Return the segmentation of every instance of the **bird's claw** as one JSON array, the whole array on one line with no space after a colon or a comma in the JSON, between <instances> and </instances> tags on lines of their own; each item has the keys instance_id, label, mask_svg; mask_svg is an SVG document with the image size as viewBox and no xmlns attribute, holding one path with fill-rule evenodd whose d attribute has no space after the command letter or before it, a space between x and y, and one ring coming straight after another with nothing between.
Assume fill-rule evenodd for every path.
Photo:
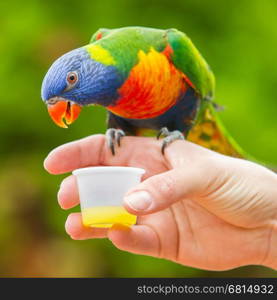
<instances>
[{"instance_id":1,"label":"bird's claw","mask_svg":"<svg viewBox=\"0 0 277 300\"><path fill-rule=\"evenodd\" d=\"M170 131L165 127L162 127L158 133L157 138L158 140L162 135L166 137L163 140L161 150L162 154L164 155L165 148L171 143L176 140L183 140L185 139L183 134L179 131L178 130Z\"/></svg>"},{"instance_id":2,"label":"bird's claw","mask_svg":"<svg viewBox=\"0 0 277 300\"><path fill-rule=\"evenodd\" d=\"M161 128L157 135L157 139L158 139L163 135L164 136L168 136L169 134L169 132L167 128L166 127L162 127L164 128Z\"/></svg>"},{"instance_id":3,"label":"bird's claw","mask_svg":"<svg viewBox=\"0 0 277 300\"><path fill-rule=\"evenodd\" d=\"M113 155L115 155L115 145L117 144L119 148L120 146L121 138L126 135L125 134L124 131L120 129L110 128L106 131L106 137L108 146L110 149Z\"/></svg>"}]
</instances>

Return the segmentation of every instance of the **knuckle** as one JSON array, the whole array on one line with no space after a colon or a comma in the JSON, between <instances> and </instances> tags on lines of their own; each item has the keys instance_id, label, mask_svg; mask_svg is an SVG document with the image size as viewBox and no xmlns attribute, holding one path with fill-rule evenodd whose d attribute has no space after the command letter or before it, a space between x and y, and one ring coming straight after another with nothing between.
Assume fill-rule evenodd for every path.
<instances>
[{"instance_id":1,"label":"knuckle","mask_svg":"<svg viewBox=\"0 0 277 300\"><path fill-rule=\"evenodd\" d=\"M175 186L176 184L174 178L169 174L165 175L167 176L163 176L161 181L157 182L156 183L156 189L162 196L166 198L170 197L174 194L175 190Z\"/></svg>"}]
</instances>

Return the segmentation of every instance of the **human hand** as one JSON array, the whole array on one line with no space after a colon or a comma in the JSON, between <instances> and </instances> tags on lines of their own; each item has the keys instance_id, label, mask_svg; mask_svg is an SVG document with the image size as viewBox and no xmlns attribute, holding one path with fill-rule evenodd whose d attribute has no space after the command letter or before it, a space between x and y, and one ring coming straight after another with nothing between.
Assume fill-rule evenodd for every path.
<instances>
[{"instance_id":1,"label":"human hand","mask_svg":"<svg viewBox=\"0 0 277 300\"><path fill-rule=\"evenodd\" d=\"M45 167L51 174L62 174L81 167L105 165L110 167L115 165L140 167L146 170L142 183L127 193L125 199L125 206L128 211L138 216L137 225L128 228L116 225L109 229L83 227L80 213L70 214L66 222L66 231L74 239L104 238L108 237L116 247L130 252L164 258L186 265L211 270L223 270L250 264L259 264L277 268L277 175L265 168L249 161L224 156L186 141L176 141L166 148L164 157L160 150L160 142L152 138L132 137L124 137L121 148L112 156L103 135L95 135L87 138L58 147L49 154L45 161ZM58 196L58 200L62 208L68 209L80 203L75 176L71 175L62 181Z\"/></svg>"}]
</instances>

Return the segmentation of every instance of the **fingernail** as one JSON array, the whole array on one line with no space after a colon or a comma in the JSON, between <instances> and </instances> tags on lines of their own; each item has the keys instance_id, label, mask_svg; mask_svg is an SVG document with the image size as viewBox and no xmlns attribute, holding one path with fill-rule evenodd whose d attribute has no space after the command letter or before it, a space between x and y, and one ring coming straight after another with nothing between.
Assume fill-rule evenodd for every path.
<instances>
[{"instance_id":1,"label":"fingernail","mask_svg":"<svg viewBox=\"0 0 277 300\"><path fill-rule=\"evenodd\" d=\"M125 201L128 205L131 208L138 211L142 211L148 209L152 202L152 198L150 194L148 192L144 191L137 191L139 192L134 192L129 195L125 197Z\"/></svg>"}]
</instances>

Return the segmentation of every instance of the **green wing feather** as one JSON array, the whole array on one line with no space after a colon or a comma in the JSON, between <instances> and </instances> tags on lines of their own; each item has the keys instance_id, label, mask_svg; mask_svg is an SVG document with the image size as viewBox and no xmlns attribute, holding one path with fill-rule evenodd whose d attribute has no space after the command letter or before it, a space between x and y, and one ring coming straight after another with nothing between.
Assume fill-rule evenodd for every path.
<instances>
[{"instance_id":1,"label":"green wing feather","mask_svg":"<svg viewBox=\"0 0 277 300\"><path fill-rule=\"evenodd\" d=\"M204 59L188 37L183 33L175 29L167 29L167 35L168 41L173 50L172 59L174 65L184 73L189 79L194 86L195 90L200 94L201 98L206 99L212 99L214 94L215 84L215 79L213 74L210 68Z\"/></svg>"},{"instance_id":2,"label":"green wing feather","mask_svg":"<svg viewBox=\"0 0 277 300\"><path fill-rule=\"evenodd\" d=\"M213 106L212 100L214 96L215 82L214 76L209 66L188 37L183 33L175 29L171 29L167 31L168 41L173 50L172 59L175 66L183 72L192 84L195 90L199 95L201 100L199 109L195 123L189 133L187 139L202 146L229 156L240 157L244 157L248 156L239 146L228 133L222 124Z\"/></svg>"}]
</instances>

